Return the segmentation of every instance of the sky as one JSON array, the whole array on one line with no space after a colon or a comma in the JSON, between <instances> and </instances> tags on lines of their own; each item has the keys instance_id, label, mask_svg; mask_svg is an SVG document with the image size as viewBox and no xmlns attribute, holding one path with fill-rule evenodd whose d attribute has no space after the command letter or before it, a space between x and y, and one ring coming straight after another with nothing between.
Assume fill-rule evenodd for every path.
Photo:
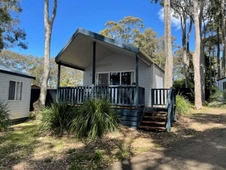
<instances>
[{"instance_id":1,"label":"sky","mask_svg":"<svg viewBox=\"0 0 226 170\"><path fill-rule=\"evenodd\" d=\"M132 16L141 18L145 24L145 28L151 27L154 31L158 33L158 36L163 36L164 34L163 12L162 7L158 4L154 4L150 3L150 0L81 0L58 0L58 4L57 13L54 23L53 27L51 43L51 57L55 57L65 45L69 40L75 31L79 28L83 28L97 33L104 28L104 24L110 20L114 21L118 21L126 16ZM26 40L28 44L28 49L25 50L17 47L11 48L12 51L27 55L32 55L38 57L43 57L44 53L44 0L21 0L21 6L23 10L19 17L21 21L20 27L24 29L27 35ZM175 19L172 19L172 35L177 38L176 43L181 45L181 31L179 27L179 21ZM49 0L51 2L54 0ZM52 6L50 2L50 7Z\"/></svg>"}]
</instances>

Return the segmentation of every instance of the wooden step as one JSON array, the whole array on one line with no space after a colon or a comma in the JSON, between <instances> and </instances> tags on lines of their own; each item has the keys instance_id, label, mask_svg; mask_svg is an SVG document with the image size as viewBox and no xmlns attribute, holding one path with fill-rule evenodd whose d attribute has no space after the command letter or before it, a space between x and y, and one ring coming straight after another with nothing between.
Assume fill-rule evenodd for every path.
<instances>
[{"instance_id":1,"label":"wooden step","mask_svg":"<svg viewBox=\"0 0 226 170\"><path fill-rule=\"evenodd\" d=\"M152 119L161 119L165 120L166 119L166 115L164 116L143 116L143 118Z\"/></svg>"},{"instance_id":2,"label":"wooden step","mask_svg":"<svg viewBox=\"0 0 226 170\"><path fill-rule=\"evenodd\" d=\"M167 112L163 111L145 111L144 114L167 114Z\"/></svg>"},{"instance_id":3,"label":"wooden step","mask_svg":"<svg viewBox=\"0 0 226 170\"><path fill-rule=\"evenodd\" d=\"M142 126L142 124L139 128L139 129L152 130L166 130L166 128L164 127L160 127L146 126Z\"/></svg>"},{"instance_id":4,"label":"wooden step","mask_svg":"<svg viewBox=\"0 0 226 170\"><path fill-rule=\"evenodd\" d=\"M161 125L165 125L165 122L161 122L153 121L146 121L144 120L140 123L149 124L154 124Z\"/></svg>"}]
</instances>

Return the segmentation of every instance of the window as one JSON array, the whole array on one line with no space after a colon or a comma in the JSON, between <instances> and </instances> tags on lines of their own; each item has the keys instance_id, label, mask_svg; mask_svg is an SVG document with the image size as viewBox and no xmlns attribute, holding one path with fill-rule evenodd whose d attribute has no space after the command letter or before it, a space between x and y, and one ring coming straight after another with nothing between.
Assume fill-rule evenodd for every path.
<instances>
[{"instance_id":1,"label":"window","mask_svg":"<svg viewBox=\"0 0 226 170\"><path fill-rule=\"evenodd\" d=\"M223 90L225 90L226 88L226 82L223 82Z\"/></svg>"},{"instance_id":2,"label":"window","mask_svg":"<svg viewBox=\"0 0 226 170\"><path fill-rule=\"evenodd\" d=\"M22 92L23 84L22 82L10 81L9 84L9 91L8 100L22 100Z\"/></svg>"},{"instance_id":3,"label":"window","mask_svg":"<svg viewBox=\"0 0 226 170\"><path fill-rule=\"evenodd\" d=\"M102 73L98 74L98 85L101 86L108 86L108 80L109 74L107 73Z\"/></svg>"},{"instance_id":4,"label":"window","mask_svg":"<svg viewBox=\"0 0 226 170\"><path fill-rule=\"evenodd\" d=\"M134 82L134 73L133 71L130 71L126 72L118 72L102 73L98 73L97 76L97 82L98 82L97 84L101 86L106 86L110 84L111 85L132 85Z\"/></svg>"}]
</instances>

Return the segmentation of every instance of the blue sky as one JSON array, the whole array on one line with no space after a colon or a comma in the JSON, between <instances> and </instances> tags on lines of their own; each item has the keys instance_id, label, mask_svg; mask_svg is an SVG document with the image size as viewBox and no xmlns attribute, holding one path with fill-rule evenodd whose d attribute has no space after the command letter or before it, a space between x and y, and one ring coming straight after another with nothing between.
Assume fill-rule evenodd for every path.
<instances>
[{"instance_id":1,"label":"blue sky","mask_svg":"<svg viewBox=\"0 0 226 170\"><path fill-rule=\"evenodd\" d=\"M53 29L51 45L51 57L55 57L67 42L78 27L84 28L97 33L104 28L105 23L110 20L117 21L127 16L132 16L142 18L146 28L151 27L158 33L158 36L162 36L164 33L164 24L160 18L161 11L161 6L158 4L151 4L149 0L94 0L96 1L89 0L58 0L58 4L57 15L54 22ZM27 34L26 40L28 44L28 49L26 50L20 49L15 47L10 50L23 54L29 55L33 55L41 58L44 54L44 23L43 19L44 11L44 0L22 0L21 4L23 11L19 17L21 21L21 28L24 28ZM177 44L180 44L181 40L181 31L178 27L178 22L174 20L172 30L172 35L177 38Z\"/></svg>"}]
</instances>

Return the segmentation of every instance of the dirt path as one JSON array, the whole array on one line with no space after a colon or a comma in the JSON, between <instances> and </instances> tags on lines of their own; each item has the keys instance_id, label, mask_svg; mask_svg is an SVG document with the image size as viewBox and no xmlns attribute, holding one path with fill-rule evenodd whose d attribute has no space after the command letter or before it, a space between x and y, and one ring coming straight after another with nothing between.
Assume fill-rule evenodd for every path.
<instances>
[{"instance_id":1,"label":"dirt path","mask_svg":"<svg viewBox=\"0 0 226 170\"><path fill-rule=\"evenodd\" d=\"M208 113L198 113L188 117L189 119L184 118L180 122L180 127L182 122L187 127L183 129L183 132L177 132L181 130L177 128L173 128L171 133L177 133L176 137L180 136L182 138L176 139L178 140L168 142L165 146L149 152L131 158L131 159L118 162L114 164L107 169L112 170L154 170L156 169L161 170L203 170L226 170L226 114L225 110L214 111L208 110Z\"/></svg>"}]
</instances>

